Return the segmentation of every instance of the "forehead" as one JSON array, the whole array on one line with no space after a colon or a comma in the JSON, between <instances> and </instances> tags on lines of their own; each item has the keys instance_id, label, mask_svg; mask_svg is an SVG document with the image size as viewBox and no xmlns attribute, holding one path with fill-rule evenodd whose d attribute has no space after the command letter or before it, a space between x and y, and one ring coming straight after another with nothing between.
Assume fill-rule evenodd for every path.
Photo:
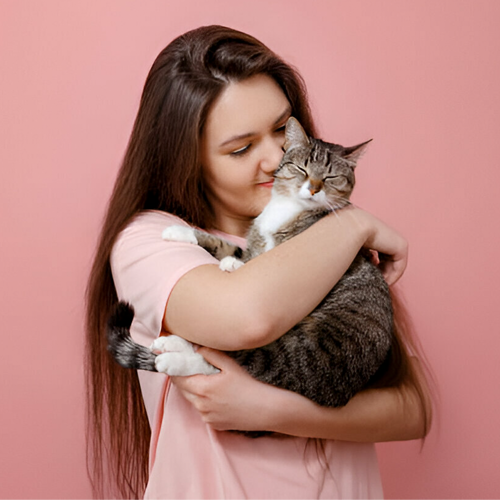
<instances>
[{"instance_id":1,"label":"forehead","mask_svg":"<svg viewBox=\"0 0 500 500\"><path fill-rule=\"evenodd\" d=\"M327 166L330 173L334 171L339 174L348 176L353 175L353 167L343 156L344 147L331 143L327 143L317 139L310 139L311 144L307 146L301 146L289 149L283 156L283 164L292 163L298 164L307 167L309 174L316 172L324 173Z\"/></svg>"},{"instance_id":2,"label":"forehead","mask_svg":"<svg viewBox=\"0 0 500 500\"><path fill-rule=\"evenodd\" d=\"M289 108L289 104L287 98L276 82L271 78L265 75L258 75L239 82L231 82L222 93L216 101L209 112L203 133L205 140L219 144L235 136L247 134L258 134L273 126L280 115Z\"/></svg>"}]
</instances>

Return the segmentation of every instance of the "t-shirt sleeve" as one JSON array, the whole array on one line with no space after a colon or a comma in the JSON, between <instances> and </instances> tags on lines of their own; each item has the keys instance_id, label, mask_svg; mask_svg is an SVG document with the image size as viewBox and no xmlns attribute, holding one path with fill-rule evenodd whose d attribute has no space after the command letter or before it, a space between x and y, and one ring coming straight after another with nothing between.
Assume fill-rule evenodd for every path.
<instances>
[{"instance_id":1,"label":"t-shirt sleeve","mask_svg":"<svg viewBox=\"0 0 500 500\"><path fill-rule=\"evenodd\" d=\"M137 216L120 234L113 248L111 259L112 274L118 298L129 302L135 309L134 321L131 328L131 333L135 341L148 346L159 334L162 328L162 322L166 305L171 292L178 280L189 271L201 265L212 264L218 265L218 261L202 248L193 244L181 242L170 242L162 239L162 230L171 225L187 225L184 221L167 213L156 211L148 211Z\"/></svg>"}]
</instances>

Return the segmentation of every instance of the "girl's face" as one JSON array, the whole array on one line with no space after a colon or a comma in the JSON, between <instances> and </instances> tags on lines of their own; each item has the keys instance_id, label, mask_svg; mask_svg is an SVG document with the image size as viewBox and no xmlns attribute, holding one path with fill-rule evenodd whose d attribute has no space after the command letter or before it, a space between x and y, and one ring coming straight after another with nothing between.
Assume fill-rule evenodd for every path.
<instances>
[{"instance_id":1,"label":"girl's face","mask_svg":"<svg viewBox=\"0 0 500 500\"><path fill-rule=\"evenodd\" d=\"M281 89L273 79L265 75L257 75L241 82L230 83L213 105L208 115L201 141L201 159L204 176L209 190L208 197L215 214L217 228L228 233L244 236L252 219L259 215L270 198L273 179L272 174L277 167L283 155L284 133L285 124L291 113L291 106Z\"/></svg>"}]
</instances>

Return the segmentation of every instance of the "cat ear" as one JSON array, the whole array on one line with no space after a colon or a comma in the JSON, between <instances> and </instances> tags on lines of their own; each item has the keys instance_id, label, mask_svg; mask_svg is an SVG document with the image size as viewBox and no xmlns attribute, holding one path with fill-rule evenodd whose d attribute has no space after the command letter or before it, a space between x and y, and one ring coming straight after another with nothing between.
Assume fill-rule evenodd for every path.
<instances>
[{"instance_id":1,"label":"cat ear","mask_svg":"<svg viewBox=\"0 0 500 500\"><path fill-rule=\"evenodd\" d=\"M298 121L298 120L291 116L286 123L285 134L285 139L284 150L287 151L290 149L301 146L308 146L310 143L306 133Z\"/></svg>"},{"instance_id":2,"label":"cat ear","mask_svg":"<svg viewBox=\"0 0 500 500\"><path fill-rule=\"evenodd\" d=\"M374 139L371 139L355 146L344 148L343 157L351 161L355 164L361 157L366 151L369 144Z\"/></svg>"}]
</instances>

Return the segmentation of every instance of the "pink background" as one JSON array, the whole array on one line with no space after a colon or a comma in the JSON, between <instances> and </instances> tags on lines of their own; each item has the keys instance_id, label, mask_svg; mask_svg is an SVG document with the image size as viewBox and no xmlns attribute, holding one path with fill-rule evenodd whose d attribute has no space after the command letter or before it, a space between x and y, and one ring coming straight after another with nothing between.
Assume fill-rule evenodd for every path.
<instances>
[{"instance_id":1,"label":"pink background","mask_svg":"<svg viewBox=\"0 0 500 500\"><path fill-rule=\"evenodd\" d=\"M323 138L350 145L374 137L374 142L358 169L357 203L403 231L411 243L411 263L402 283L422 340L435 371L441 394L439 418L421 453L417 442L378 445L387 498L500 498L500 383L499 270L500 96L500 3L496 0L357 0L190 1L0 0L0 83L1 329L0 498L78 498L90 496L84 461L82 341L82 297L99 225L131 128L145 76L156 54L175 36L200 25L218 23L248 31L264 41L303 72Z\"/></svg>"}]
</instances>

